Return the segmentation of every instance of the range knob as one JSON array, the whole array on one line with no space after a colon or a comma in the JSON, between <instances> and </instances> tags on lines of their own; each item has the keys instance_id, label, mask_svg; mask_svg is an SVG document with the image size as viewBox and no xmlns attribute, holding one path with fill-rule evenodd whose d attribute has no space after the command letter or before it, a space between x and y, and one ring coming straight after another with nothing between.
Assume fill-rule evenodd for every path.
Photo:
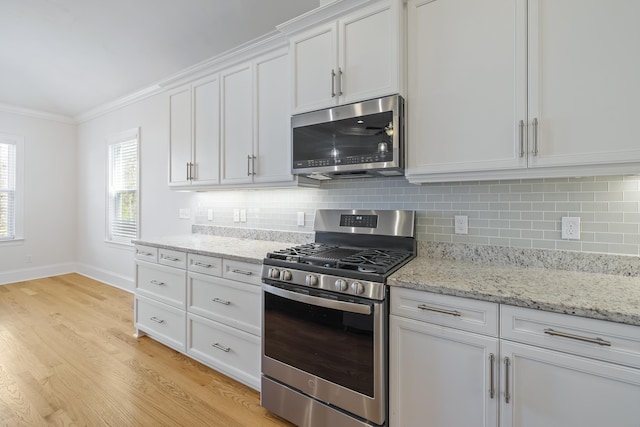
<instances>
[{"instance_id":1,"label":"range knob","mask_svg":"<svg viewBox=\"0 0 640 427\"><path fill-rule=\"evenodd\" d=\"M307 286L318 286L319 283L318 276L313 274L310 274L306 276L306 280L305 282Z\"/></svg>"},{"instance_id":2,"label":"range knob","mask_svg":"<svg viewBox=\"0 0 640 427\"><path fill-rule=\"evenodd\" d=\"M364 293L365 287L359 282L353 282L351 285L351 291L356 294L360 294Z\"/></svg>"},{"instance_id":3,"label":"range knob","mask_svg":"<svg viewBox=\"0 0 640 427\"><path fill-rule=\"evenodd\" d=\"M347 282L343 279L337 279L334 284L335 290L340 291L342 292L347 290L348 286Z\"/></svg>"},{"instance_id":4,"label":"range knob","mask_svg":"<svg viewBox=\"0 0 640 427\"><path fill-rule=\"evenodd\" d=\"M277 279L280 277L280 273L279 269L275 268L270 268L268 272L268 274L269 278L276 279Z\"/></svg>"},{"instance_id":5,"label":"range knob","mask_svg":"<svg viewBox=\"0 0 640 427\"><path fill-rule=\"evenodd\" d=\"M283 270L282 273L282 280L289 281L292 279L292 274L291 272L287 270Z\"/></svg>"}]
</instances>

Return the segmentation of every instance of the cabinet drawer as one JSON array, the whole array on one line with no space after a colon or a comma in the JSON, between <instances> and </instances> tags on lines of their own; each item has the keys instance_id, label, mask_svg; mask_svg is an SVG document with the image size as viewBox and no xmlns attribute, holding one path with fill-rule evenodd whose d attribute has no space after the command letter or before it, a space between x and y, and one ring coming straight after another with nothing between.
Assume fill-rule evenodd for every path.
<instances>
[{"instance_id":1,"label":"cabinet drawer","mask_svg":"<svg viewBox=\"0 0 640 427\"><path fill-rule=\"evenodd\" d=\"M473 300L465 298L436 294L417 290L395 287L391 287L391 313L400 316L445 326L492 336L498 336L498 304L484 301Z\"/></svg>"},{"instance_id":2,"label":"cabinet drawer","mask_svg":"<svg viewBox=\"0 0 640 427\"><path fill-rule=\"evenodd\" d=\"M238 330L193 314L188 314L188 340L187 353L220 371L241 381L246 384L258 389L260 374L260 358L261 350L259 337Z\"/></svg>"},{"instance_id":3,"label":"cabinet drawer","mask_svg":"<svg viewBox=\"0 0 640 427\"><path fill-rule=\"evenodd\" d=\"M547 312L519 307L501 305L501 338L505 339L598 359L633 367L640 368L640 327L564 314Z\"/></svg>"},{"instance_id":4,"label":"cabinet drawer","mask_svg":"<svg viewBox=\"0 0 640 427\"><path fill-rule=\"evenodd\" d=\"M186 262L187 254L184 252L177 251L165 249L159 249L158 254L158 262L165 265L182 269L186 269Z\"/></svg>"},{"instance_id":5,"label":"cabinet drawer","mask_svg":"<svg viewBox=\"0 0 640 427\"><path fill-rule=\"evenodd\" d=\"M260 325L261 321L261 288L250 284L194 273L189 273L188 282L188 311L233 327L238 328L257 336L261 335Z\"/></svg>"},{"instance_id":6,"label":"cabinet drawer","mask_svg":"<svg viewBox=\"0 0 640 427\"><path fill-rule=\"evenodd\" d=\"M191 271L209 275L218 276L222 276L222 259L217 257L208 256L192 254L188 254L188 270Z\"/></svg>"},{"instance_id":7,"label":"cabinet drawer","mask_svg":"<svg viewBox=\"0 0 640 427\"><path fill-rule=\"evenodd\" d=\"M149 246L141 245L135 245L135 258L139 260L143 260L149 262L158 263L158 248Z\"/></svg>"},{"instance_id":8,"label":"cabinet drawer","mask_svg":"<svg viewBox=\"0 0 640 427\"><path fill-rule=\"evenodd\" d=\"M136 327L148 334L157 340L180 351L185 351L186 321L186 315L184 311L166 305L140 296L136 296L135 303L135 311Z\"/></svg>"},{"instance_id":9,"label":"cabinet drawer","mask_svg":"<svg viewBox=\"0 0 640 427\"><path fill-rule=\"evenodd\" d=\"M239 261L228 260L224 259L223 262L223 277L229 279L257 285L261 285L261 264L256 264Z\"/></svg>"},{"instance_id":10,"label":"cabinet drawer","mask_svg":"<svg viewBox=\"0 0 640 427\"><path fill-rule=\"evenodd\" d=\"M184 309L186 305L186 271L156 264L145 263L140 261L136 263L136 293L162 302L176 307Z\"/></svg>"}]
</instances>

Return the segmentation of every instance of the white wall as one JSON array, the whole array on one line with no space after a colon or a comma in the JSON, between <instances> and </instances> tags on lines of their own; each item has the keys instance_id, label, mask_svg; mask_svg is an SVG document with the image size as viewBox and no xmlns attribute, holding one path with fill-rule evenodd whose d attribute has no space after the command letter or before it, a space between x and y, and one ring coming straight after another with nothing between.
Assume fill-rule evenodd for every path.
<instances>
[{"instance_id":1,"label":"white wall","mask_svg":"<svg viewBox=\"0 0 640 427\"><path fill-rule=\"evenodd\" d=\"M0 111L0 133L14 134L24 137L25 154L24 165L24 241L0 243L0 284L65 273L74 271L76 232L75 226L76 210L76 126L67 123Z\"/></svg>"},{"instance_id":2,"label":"white wall","mask_svg":"<svg viewBox=\"0 0 640 427\"><path fill-rule=\"evenodd\" d=\"M143 100L78 125L78 139L77 162L78 178L77 195L78 199L77 252L78 272L127 290L133 290L134 263L132 247L105 243L106 199L106 137L136 127L140 127L140 158L141 178L140 187L141 237L147 237L191 233L191 221L178 219L179 208L191 208L192 194L172 191L168 187L168 100L161 94Z\"/></svg>"}]
</instances>

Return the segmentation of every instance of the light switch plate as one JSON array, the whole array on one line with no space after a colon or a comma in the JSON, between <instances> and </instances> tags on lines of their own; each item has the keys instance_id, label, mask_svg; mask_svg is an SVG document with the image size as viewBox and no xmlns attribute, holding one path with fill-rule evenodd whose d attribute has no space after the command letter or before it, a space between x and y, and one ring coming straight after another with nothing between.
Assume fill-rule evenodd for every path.
<instances>
[{"instance_id":1,"label":"light switch plate","mask_svg":"<svg viewBox=\"0 0 640 427\"><path fill-rule=\"evenodd\" d=\"M240 222L240 210L238 209L233 209L233 222Z\"/></svg>"},{"instance_id":2,"label":"light switch plate","mask_svg":"<svg viewBox=\"0 0 640 427\"><path fill-rule=\"evenodd\" d=\"M240 209L240 222L244 223L247 222L247 214L246 209Z\"/></svg>"},{"instance_id":3,"label":"light switch plate","mask_svg":"<svg viewBox=\"0 0 640 427\"><path fill-rule=\"evenodd\" d=\"M212 221L213 219L213 211L212 209L208 209L207 212L207 219L208 221Z\"/></svg>"},{"instance_id":4,"label":"light switch plate","mask_svg":"<svg viewBox=\"0 0 640 427\"><path fill-rule=\"evenodd\" d=\"M297 213L297 225L301 227L303 227L305 224L305 215L304 211L302 211Z\"/></svg>"}]
</instances>

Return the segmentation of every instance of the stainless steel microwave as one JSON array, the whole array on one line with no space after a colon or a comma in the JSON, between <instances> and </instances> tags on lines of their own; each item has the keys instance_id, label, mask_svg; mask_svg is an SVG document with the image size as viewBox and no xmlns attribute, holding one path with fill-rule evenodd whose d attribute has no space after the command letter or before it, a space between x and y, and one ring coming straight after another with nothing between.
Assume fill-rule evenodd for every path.
<instances>
[{"instance_id":1,"label":"stainless steel microwave","mask_svg":"<svg viewBox=\"0 0 640 427\"><path fill-rule=\"evenodd\" d=\"M400 176L404 174L405 157L404 136L404 99L399 95L385 97L292 116L292 173L320 180L336 178L351 178L385 176Z\"/></svg>"}]
</instances>

